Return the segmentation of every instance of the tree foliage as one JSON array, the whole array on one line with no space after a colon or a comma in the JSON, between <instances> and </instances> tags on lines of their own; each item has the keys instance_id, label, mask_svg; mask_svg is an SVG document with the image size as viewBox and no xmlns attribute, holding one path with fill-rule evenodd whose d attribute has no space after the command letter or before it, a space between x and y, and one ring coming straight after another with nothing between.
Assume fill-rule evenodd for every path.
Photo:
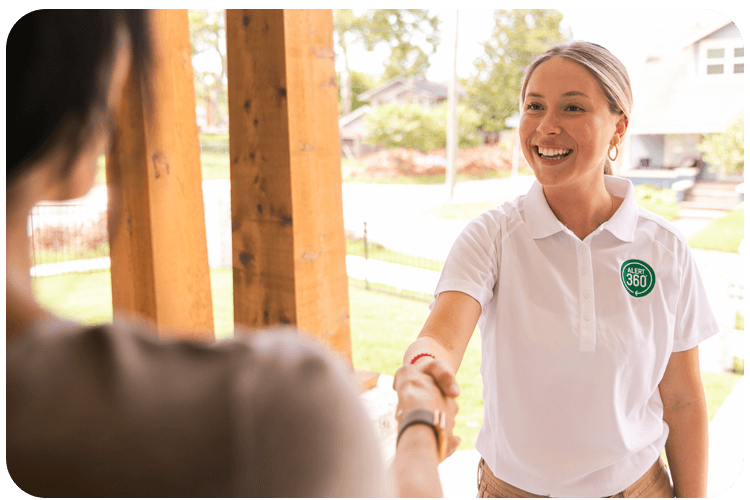
<instances>
[{"instance_id":1,"label":"tree foliage","mask_svg":"<svg viewBox=\"0 0 750 500\"><path fill-rule=\"evenodd\" d=\"M485 131L499 131L505 129L505 120L519 111L519 95L525 70L531 60L551 46L566 40L570 36L561 32L560 23L563 17L561 13L555 10L515 9L517 10L496 10L494 14L495 26L489 40L483 43L484 55L475 60L475 74L462 82L467 89L471 106L479 112L482 120L482 126Z\"/></svg>"},{"instance_id":2,"label":"tree foliage","mask_svg":"<svg viewBox=\"0 0 750 500\"><path fill-rule=\"evenodd\" d=\"M744 119L738 119L729 126L725 132L706 135L701 142L697 145L696 149L704 154L703 159L714 168L719 169L725 173L730 174L739 174L744 172Z\"/></svg>"},{"instance_id":3,"label":"tree foliage","mask_svg":"<svg viewBox=\"0 0 750 500\"><path fill-rule=\"evenodd\" d=\"M386 81L395 76L416 76L424 74L429 67L429 56L434 53L440 42L439 22L437 15L430 16L427 10L415 9L380 9L368 10L356 15L352 9L336 9L334 13L334 25L335 39L344 61L344 70L341 76L343 110L345 114L351 111L352 92L348 56L348 49L352 44L363 43L366 50L371 51L379 44L385 43L391 50L389 58L385 62L385 69L381 80ZM423 36L431 49L429 53L417 44Z\"/></svg>"},{"instance_id":4,"label":"tree foliage","mask_svg":"<svg viewBox=\"0 0 750 500\"><path fill-rule=\"evenodd\" d=\"M359 95L373 88L377 85L377 79L374 77L365 73L354 70L350 70L351 90L352 94L351 105L351 112L368 103L367 102L358 100ZM338 100L339 106L339 114L343 114L343 105L341 87L341 73L337 73Z\"/></svg>"},{"instance_id":5,"label":"tree foliage","mask_svg":"<svg viewBox=\"0 0 750 500\"><path fill-rule=\"evenodd\" d=\"M216 122L220 122L220 115L227 116L226 48L225 16L223 10L207 10L188 10L191 47L191 52L193 56L207 52L216 54L221 63L219 68L212 70L197 70L194 65L194 82L197 100L203 102L212 104L217 113Z\"/></svg>"},{"instance_id":6,"label":"tree foliage","mask_svg":"<svg viewBox=\"0 0 750 500\"><path fill-rule=\"evenodd\" d=\"M390 104L378 106L375 110L367 115L366 122L367 134L365 138L365 142L391 149L401 147L418 149L426 152L435 149L444 148L446 144L447 103L445 102L437 106L426 108L419 104ZM476 146L482 143L483 139L481 135L477 130L480 124L480 118L477 112L464 105L458 105L456 110L458 117L459 148L467 148Z\"/></svg>"}]
</instances>

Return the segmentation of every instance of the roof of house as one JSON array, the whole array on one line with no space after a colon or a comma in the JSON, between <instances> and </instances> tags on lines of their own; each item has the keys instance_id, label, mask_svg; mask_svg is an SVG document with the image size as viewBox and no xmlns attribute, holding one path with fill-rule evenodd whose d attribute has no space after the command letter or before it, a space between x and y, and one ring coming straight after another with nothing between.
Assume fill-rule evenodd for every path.
<instances>
[{"instance_id":1,"label":"roof of house","mask_svg":"<svg viewBox=\"0 0 750 500\"><path fill-rule=\"evenodd\" d=\"M729 25L734 23L730 19L726 19L728 20L700 29L696 30L694 34L683 43L683 48L691 46L712 34Z\"/></svg>"},{"instance_id":2,"label":"roof of house","mask_svg":"<svg viewBox=\"0 0 750 500\"><path fill-rule=\"evenodd\" d=\"M390 95L388 94L396 95L403 91L404 88L411 88L415 91L433 99L445 99L448 95L448 85L444 83L433 82L422 78L410 78L398 76L391 79L381 85L359 95L358 99L362 101L369 101L374 97L383 94ZM457 87L459 98L466 93L459 83Z\"/></svg>"},{"instance_id":3,"label":"roof of house","mask_svg":"<svg viewBox=\"0 0 750 500\"><path fill-rule=\"evenodd\" d=\"M707 28L695 28L692 32L680 31L659 39L653 46L641 73L632 78L634 104L630 124L630 134L662 134L711 133L724 131L729 124L744 115L744 91L741 79L729 80L721 76L713 81L695 74L695 44L729 25L731 21ZM692 40L685 46L685 40ZM735 75L722 75L730 77Z\"/></svg>"},{"instance_id":4,"label":"roof of house","mask_svg":"<svg viewBox=\"0 0 750 500\"><path fill-rule=\"evenodd\" d=\"M338 120L339 127L343 127L354 121L372 109L369 105L363 105L348 113L340 116Z\"/></svg>"}]
</instances>

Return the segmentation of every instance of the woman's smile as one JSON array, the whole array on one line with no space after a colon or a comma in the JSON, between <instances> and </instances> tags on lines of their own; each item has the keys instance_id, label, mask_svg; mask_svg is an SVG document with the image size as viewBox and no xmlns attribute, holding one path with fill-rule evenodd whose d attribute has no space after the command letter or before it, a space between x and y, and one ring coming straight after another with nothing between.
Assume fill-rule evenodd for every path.
<instances>
[{"instance_id":1,"label":"woman's smile","mask_svg":"<svg viewBox=\"0 0 750 500\"><path fill-rule=\"evenodd\" d=\"M533 148L536 153L541 159L549 161L555 161L560 160L568 156L572 153L572 149L551 147L543 146L534 146Z\"/></svg>"}]
</instances>

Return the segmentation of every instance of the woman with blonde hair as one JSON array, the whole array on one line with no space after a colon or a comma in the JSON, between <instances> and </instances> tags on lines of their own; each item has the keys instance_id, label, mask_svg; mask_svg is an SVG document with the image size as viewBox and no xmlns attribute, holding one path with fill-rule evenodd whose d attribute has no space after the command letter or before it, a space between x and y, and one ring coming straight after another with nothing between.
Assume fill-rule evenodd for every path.
<instances>
[{"instance_id":1,"label":"woman with blonde hair","mask_svg":"<svg viewBox=\"0 0 750 500\"><path fill-rule=\"evenodd\" d=\"M632 96L627 71L620 61L602 46L578 41L554 46L531 62L522 85L520 135L522 150L537 179L527 194L485 213L468 224L452 248L435 292L431 313L416 341L406 351L403 364L420 366L432 358L445 360L457 371L476 324L481 329L484 418L475 446L480 453L478 496L532 497L537 496L599 497L616 496L705 496L707 479L708 419L698 360L698 344L718 331L698 270L683 235L664 219L635 205L632 182L611 175L611 162L618 157L631 112ZM665 445L669 471L659 457Z\"/></svg>"}]
</instances>

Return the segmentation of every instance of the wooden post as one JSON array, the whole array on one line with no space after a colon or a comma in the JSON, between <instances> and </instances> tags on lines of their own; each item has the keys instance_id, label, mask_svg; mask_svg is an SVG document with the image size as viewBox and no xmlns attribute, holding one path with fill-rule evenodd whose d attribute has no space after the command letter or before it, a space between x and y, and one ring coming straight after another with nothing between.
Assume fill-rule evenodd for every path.
<instances>
[{"instance_id":1,"label":"wooden post","mask_svg":"<svg viewBox=\"0 0 750 500\"><path fill-rule=\"evenodd\" d=\"M348 279L346 274L337 102L331 10L227 10L227 46L233 258L234 304L235 322L252 327L280 324L293 324L315 337L323 339L351 364L351 349L348 306Z\"/></svg>"},{"instance_id":2,"label":"wooden post","mask_svg":"<svg viewBox=\"0 0 750 500\"><path fill-rule=\"evenodd\" d=\"M160 337L174 337L176 332L192 340L213 340L213 319L201 180L200 160L187 10L158 10L153 12L152 32L155 58L152 79L153 97L150 111L145 108L140 89L140 82L132 73L125 87L116 125L115 141L106 162L110 199L110 244L113 302L116 316L119 312L134 313L154 321L158 327Z\"/></svg>"}]
</instances>

